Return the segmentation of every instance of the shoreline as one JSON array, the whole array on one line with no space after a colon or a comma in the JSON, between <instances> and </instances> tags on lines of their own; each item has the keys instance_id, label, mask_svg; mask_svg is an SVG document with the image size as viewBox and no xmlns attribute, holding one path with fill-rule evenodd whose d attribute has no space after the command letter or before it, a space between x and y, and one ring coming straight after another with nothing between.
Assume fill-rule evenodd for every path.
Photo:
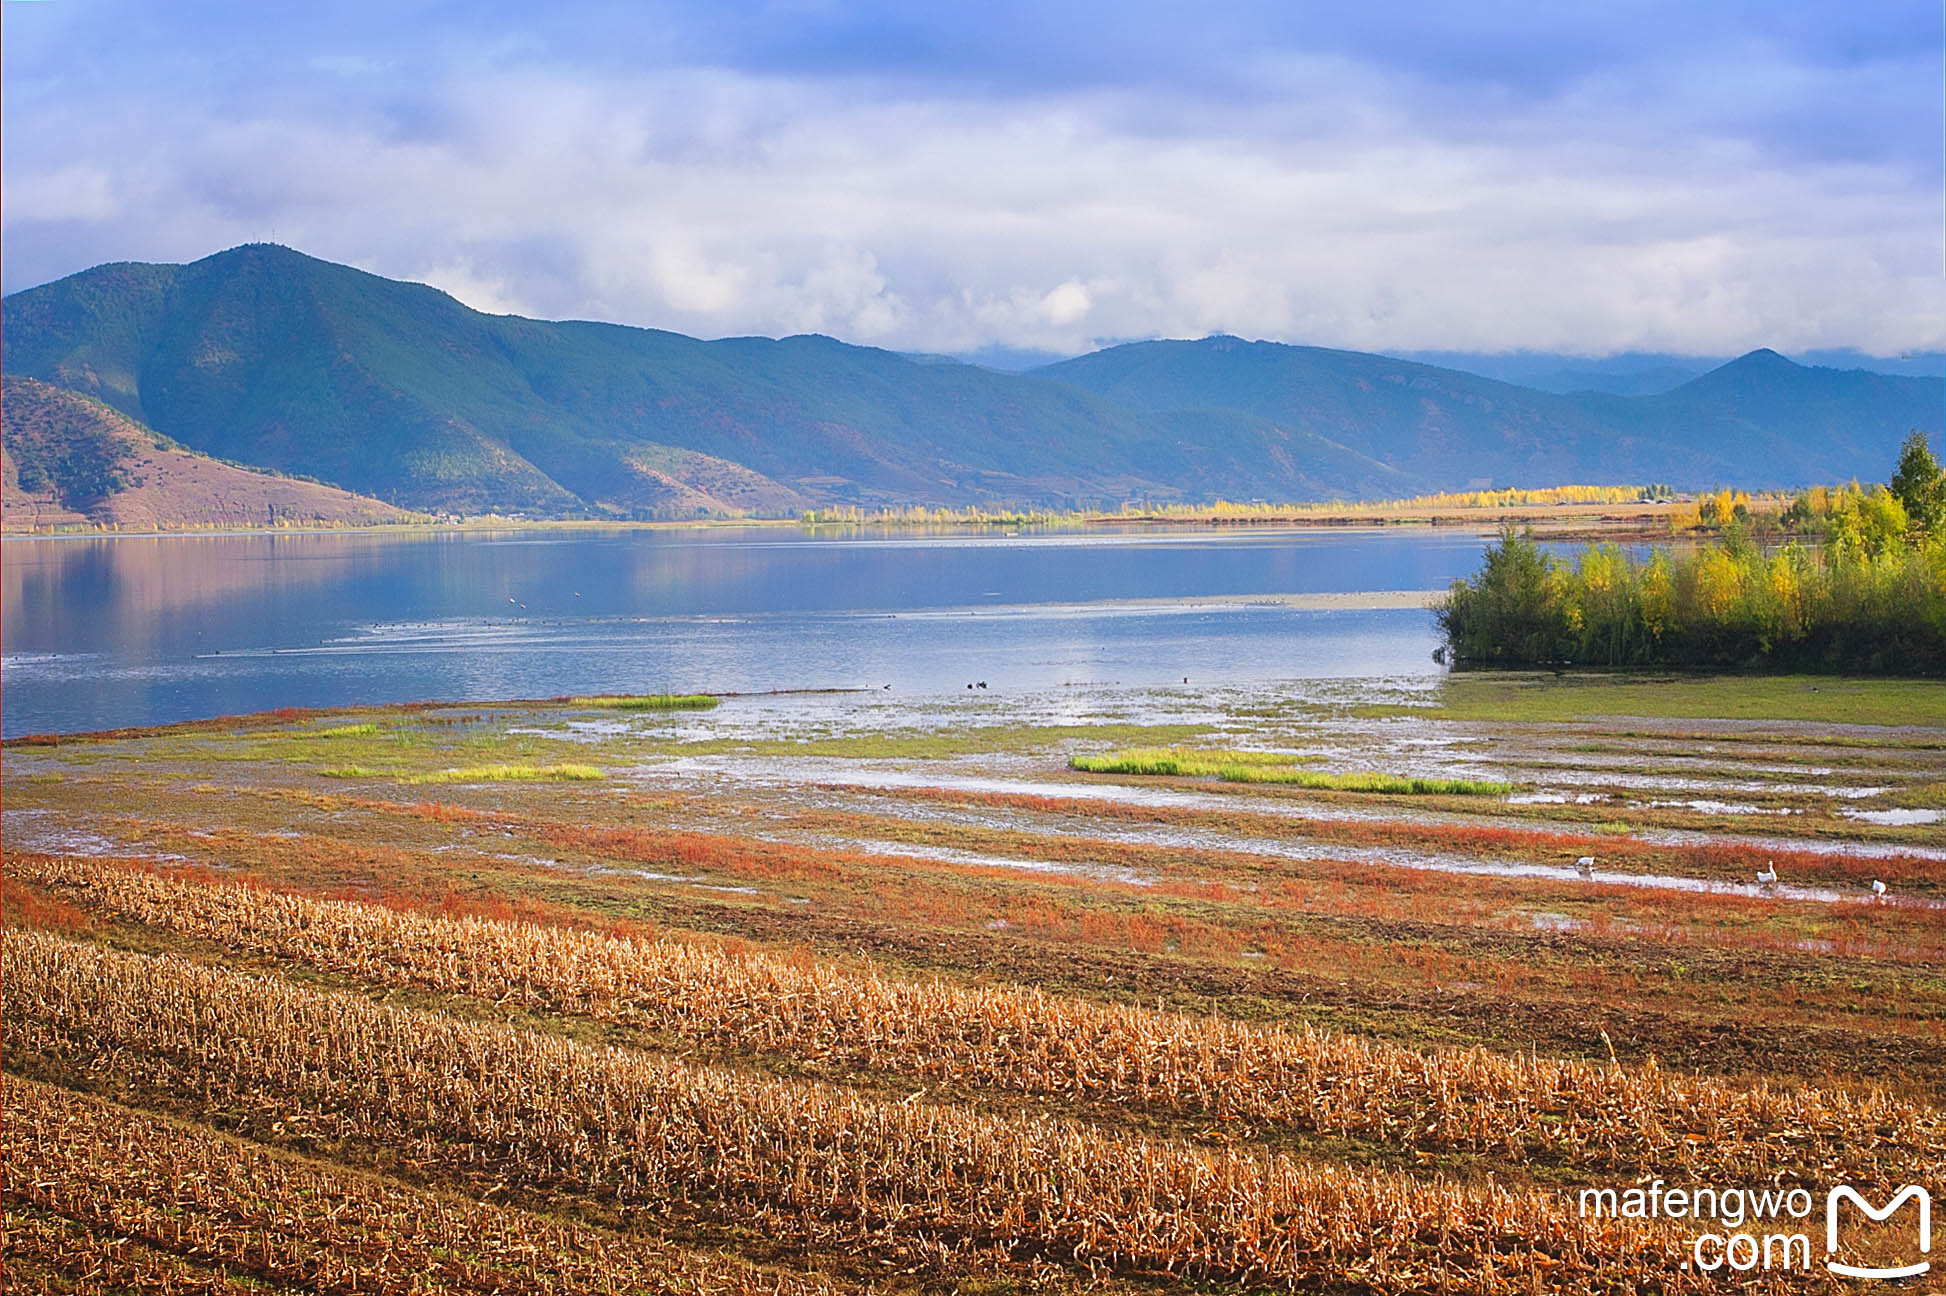
<instances>
[{"instance_id":1,"label":"shoreline","mask_svg":"<svg viewBox=\"0 0 1946 1296\"><path fill-rule=\"evenodd\" d=\"M480 518L454 522L297 526L219 526L137 531L84 528L41 531L0 527L0 541L211 538L336 535L427 535L549 531L618 532L711 529L791 529L807 533L914 532L989 532L1036 533L1106 529L1169 531L1307 531L1380 530L1409 527L1491 534L1508 525L1532 528L1537 535L1555 539L1598 538L1644 542L1679 538L1667 530L1668 505L1654 504L1623 512L1612 506L1487 508L1404 512L1353 509L1326 514L1289 513L1242 516L1175 516L1156 514L1061 515L1040 519L1002 518L990 519L808 521L798 518L702 518L690 520L530 519Z\"/></svg>"}]
</instances>

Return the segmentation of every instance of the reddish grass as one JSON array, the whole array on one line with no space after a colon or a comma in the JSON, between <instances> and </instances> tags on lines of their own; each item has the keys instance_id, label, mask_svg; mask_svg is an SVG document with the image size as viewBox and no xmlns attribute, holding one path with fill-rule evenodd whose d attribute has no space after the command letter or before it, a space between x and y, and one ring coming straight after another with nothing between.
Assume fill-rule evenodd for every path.
<instances>
[{"instance_id":1,"label":"reddish grass","mask_svg":"<svg viewBox=\"0 0 1946 1296\"><path fill-rule=\"evenodd\" d=\"M95 920L90 914L61 897L49 895L39 887L11 876L0 875L0 927L30 927L72 933L84 933L94 930Z\"/></svg>"}]
</instances>

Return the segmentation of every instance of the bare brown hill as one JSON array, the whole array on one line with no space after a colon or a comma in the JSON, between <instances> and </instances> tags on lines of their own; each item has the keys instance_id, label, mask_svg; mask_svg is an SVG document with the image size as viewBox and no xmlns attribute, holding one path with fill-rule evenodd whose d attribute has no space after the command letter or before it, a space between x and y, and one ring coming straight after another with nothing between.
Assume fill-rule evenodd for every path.
<instances>
[{"instance_id":1,"label":"bare brown hill","mask_svg":"<svg viewBox=\"0 0 1946 1296\"><path fill-rule=\"evenodd\" d=\"M89 526L128 530L176 530L230 526L303 525L363 525L414 520L414 515L378 500L333 487L228 464L177 446L95 399L32 379L7 377L0 385L0 524L9 534Z\"/></svg>"}]
</instances>

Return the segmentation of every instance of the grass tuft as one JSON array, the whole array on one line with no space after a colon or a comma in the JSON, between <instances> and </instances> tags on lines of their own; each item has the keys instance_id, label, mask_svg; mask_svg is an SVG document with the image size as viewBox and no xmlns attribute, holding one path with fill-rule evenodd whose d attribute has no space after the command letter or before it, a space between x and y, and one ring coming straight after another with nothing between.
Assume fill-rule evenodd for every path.
<instances>
[{"instance_id":1,"label":"grass tuft","mask_svg":"<svg viewBox=\"0 0 1946 1296\"><path fill-rule=\"evenodd\" d=\"M357 723L312 731L295 733L292 737L332 739L369 736L380 733L380 726L374 723Z\"/></svg>"},{"instance_id":2,"label":"grass tuft","mask_svg":"<svg viewBox=\"0 0 1946 1296\"><path fill-rule=\"evenodd\" d=\"M720 698L710 695L598 695L570 697L569 701L575 705L627 711L653 711L708 710L719 706Z\"/></svg>"}]
</instances>

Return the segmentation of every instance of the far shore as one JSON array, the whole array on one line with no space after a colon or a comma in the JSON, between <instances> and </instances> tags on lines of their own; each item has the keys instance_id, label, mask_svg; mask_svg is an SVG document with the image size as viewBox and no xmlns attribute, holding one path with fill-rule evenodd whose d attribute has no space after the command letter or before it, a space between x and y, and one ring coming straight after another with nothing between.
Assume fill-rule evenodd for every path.
<instances>
[{"instance_id":1,"label":"far shore","mask_svg":"<svg viewBox=\"0 0 1946 1296\"><path fill-rule=\"evenodd\" d=\"M1652 541L1670 538L1671 502L1638 503L1426 508L1355 504L1211 513L1133 511L1106 513L992 515L927 519L887 516L834 521L801 518L713 517L673 520L562 519L519 518L490 515L446 521L331 525L219 525L140 530L70 526L27 529L0 522L0 537L7 540L375 534L396 535L543 530L635 531L710 528L770 528L835 533L863 531L946 531L1035 532L1103 527L1164 530L1329 530L1422 527L1491 533L1510 524L1549 538Z\"/></svg>"}]
</instances>

